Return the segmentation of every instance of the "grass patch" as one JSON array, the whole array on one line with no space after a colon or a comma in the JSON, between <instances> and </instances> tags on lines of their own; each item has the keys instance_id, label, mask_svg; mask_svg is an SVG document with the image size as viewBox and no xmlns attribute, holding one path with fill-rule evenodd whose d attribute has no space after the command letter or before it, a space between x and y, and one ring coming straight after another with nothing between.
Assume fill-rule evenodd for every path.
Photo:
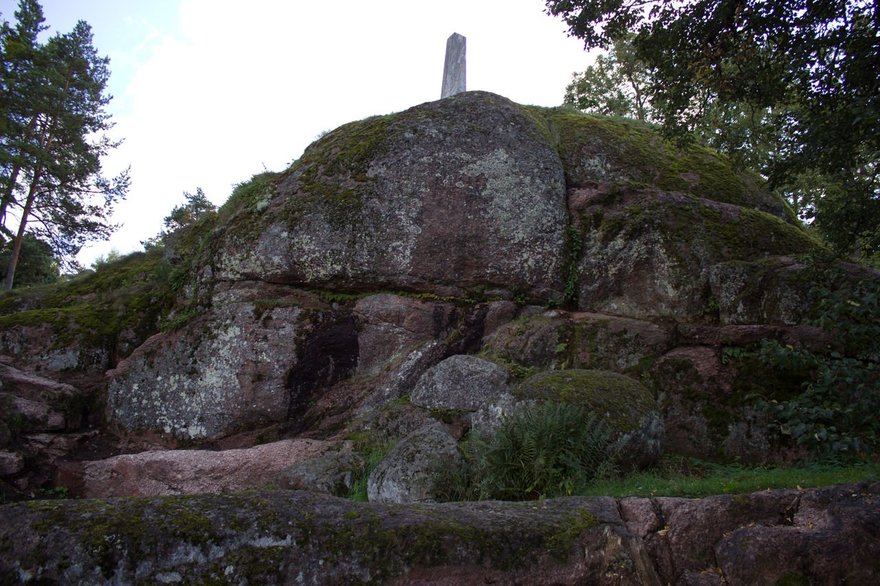
<instances>
[{"instance_id":1,"label":"grass patch","mask_svg":"<svg viewBox=\"0 0 880 586\"><path fill-rule=\"evenodd\" d=\"M355 451L362 457L362 464L359 469L355 470L352 487L347 498L356 502L368 502L367 486L369 477L373 470L380 464L395 445L395 441L384 441L376 438L366 432L352 432L346 438L353 441Z\"/></svg>"},{"instance_id":2,"label":"grass patch","mask_svg":"<svg viewBox=\"0 0 880 586\"><path fill-rule=\"evenodd\" d=\"M672 496L696 498L713 495L750 493L768 489L807 488L880 479L880 462L810 464L797 467L762 467L750 468L735 464L714 464L692 459L668 458L658 468L617 478L598 479L581 492L582 496L609 496L614 497L637 496L645 497Z\"/></svg>"},{"instance_id":3,"label":"grass patch","mask_svg":"<svg viewBox=\"0 0 880 586\"><path fill-rule=\"evenodd\" d=\"M615 454L612 448L612 431L601 417L579 405L544 402L526 408L503 420L499 429L487 437L472 431L465 443L461 445L462 461L458 466L442 466L434 472L434 491L440 501L475 500L531 500L572 495L595 479L610 473L614 466Z\"/></svg>"}]
</instances>

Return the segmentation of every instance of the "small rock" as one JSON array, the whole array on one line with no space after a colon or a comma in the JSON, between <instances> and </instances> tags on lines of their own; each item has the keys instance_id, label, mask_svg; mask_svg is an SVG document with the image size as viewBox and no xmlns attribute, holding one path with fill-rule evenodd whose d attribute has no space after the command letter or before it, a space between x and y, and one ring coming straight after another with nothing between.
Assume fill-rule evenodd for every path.
<instances>
[{"instance_id":1,"label":"small rock","mask_svg":"<svg viewBox=\"0 0 880 586\"><path fill-rule=\"evenodd\" d=\"M353 486L354 478L354 471L362 465L362 460L351 449L344 449L339 451L330 453L298 463L284 470L277 475L275 481L279 488L312 491L340 496L344 496L349 493Z\"/></svg>"},{"instance_id":2,"label":"small rock","mask_svg":"<svg viewBox=\"0 0 880 586\"><path fill-rule=\"evenodd\" d=\"M455 440L440 423L433 422L417 430L402 440L370 474L367 488L369 501L385 503L428 502L433 501L434 474L441 468L456 463L460 458Z\"/></svg>"},{"instance_id":3,"label":"small rock","mask_svg":"<svg viewBox=\"0 0 880 586\"><path fill-rule=\"evenodd\" d=\"M0 451L0 476L5 477L14 475L20 472L24 469L24 458L20 453L4 451Z\"/></svg>"}]
</instances>

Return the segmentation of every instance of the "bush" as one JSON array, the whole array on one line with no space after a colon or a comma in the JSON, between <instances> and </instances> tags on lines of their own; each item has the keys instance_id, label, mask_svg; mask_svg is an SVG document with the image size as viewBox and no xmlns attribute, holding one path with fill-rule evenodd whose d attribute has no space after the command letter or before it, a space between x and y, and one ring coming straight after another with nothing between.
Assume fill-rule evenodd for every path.
<instances>
[{"instance_id":1,"label":"bush","mask_svg":"<svg viewBox=\"0 0 880 586\"><path fill-rule=\"evenodd\" d=\"M527 500L573 494L596 478L608 474L613 468L612 433L608 425L593 413L580 406L547 402L523 409L513 416L505 419L496 433L488 438L472 433L462 446L464 463L457 469L438 471L435 493L445 500L477 500L484 499Z\"/></svg>"},{"instance_id":2,"label":"bush","mask_svg":"<svg viewBox=\"0 0 880 586\"><path fill-rule=\"evenodd\" d=\"M759 406L772 416L775 433L799 446L807 447L811 453L819 457L862 456L880 450L880 420L876 415L880 410L880 280L866 280L849 287L835 288L823 284L847 282L832 271L825 274L813 291L816 312L814 323L835 335L835 350L822 354L782 345L775 341L765 341L756 354L766 367L778 370L795 369L809 377L796 397L781 401L759 401Z\"/></svg>"}]
</instances>

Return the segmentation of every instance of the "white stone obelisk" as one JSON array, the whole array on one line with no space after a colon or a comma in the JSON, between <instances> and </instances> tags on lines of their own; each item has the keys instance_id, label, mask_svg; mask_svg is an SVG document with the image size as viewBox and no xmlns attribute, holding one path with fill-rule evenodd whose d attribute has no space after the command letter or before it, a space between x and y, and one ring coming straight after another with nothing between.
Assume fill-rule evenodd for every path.
<instances>
[{"instance_id":1,"label":"white stone obelisk","mask_svg":"<svg viewBox=\"0 0 880 586\"><path fill-rule=\"evenodd\" d=\"M454 33L447 39L441 98L443 98L466 91L466 38L458 33Z\"/></svg>"}]
</instances>

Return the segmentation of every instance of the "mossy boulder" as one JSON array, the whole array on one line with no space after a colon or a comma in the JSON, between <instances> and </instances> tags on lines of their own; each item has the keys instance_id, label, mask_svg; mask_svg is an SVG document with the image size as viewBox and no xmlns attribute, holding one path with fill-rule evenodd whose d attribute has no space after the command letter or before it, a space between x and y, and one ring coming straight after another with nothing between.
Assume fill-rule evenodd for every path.
<instances>
[{"instance_id":1,"label":"mossy boulder","mask_svg":"<svg viewBox=\"0 0 880 586\"><path fill-rule=\"evenodd\" d=\"M433 421L402 438L369 475L367 487L368 498L372 502L391 503L428 502L436 500L435 487L435 478L438 470L452 468L458 465L461 459L455 440L441 423Z\"/></svg>"},{"instance_id":2,"label":"mossy boulder","mask_svg":"<svg viewBox=\"0 0 880 586\"><path fill-rule=\"evenodd\" d=\"M216 254L217 277L224 279L254 278L347 291L388 288L456 295L494 291L501 295L523 294L545 303L561 297L561 273L566 217L564 173L557 153L524 109L504 98L483 92L469 92L438 102L426 103L397 114L376 117L342 126L315 142L291 168L248 198L241 196L238 210L221 211L222 234ZM225 212L236 222L222 224Z\"/></svg>"},{"instance_id":3,"label":"mossy boulder","mask_svg":"<svg viewBox=\"0 0 880 586\"><path fill-rule=\"evenodd\" d=\"M635 379L609 371L577 369L548 371L537 374L520 383L513 391L514 397L521 402L556 402L582 406L602 417L614 432L621 465L625 467L642 467L656 462L662 451L664 428L657 404L651 392Z\"/></svg>"},{"instance_id":4,"label":"mossy boulder","mask_svg":"<svg viewBox=\"0 0 880 586\"><path fill-rule=\"evenodd\" d=\"M763 180L757 174L735 170L728 159L718 153L698 144L676 145L662 137L656 128L634 120L585 114L568 108L544 108L526 107L556 147L565 169L566 182L569 188L589 187L599 185L612 188L653 187L663 191L685 193L710 200L763 211L795 224L795 216L782 199L767 190Z\"/></svg>"}]
</instances>

